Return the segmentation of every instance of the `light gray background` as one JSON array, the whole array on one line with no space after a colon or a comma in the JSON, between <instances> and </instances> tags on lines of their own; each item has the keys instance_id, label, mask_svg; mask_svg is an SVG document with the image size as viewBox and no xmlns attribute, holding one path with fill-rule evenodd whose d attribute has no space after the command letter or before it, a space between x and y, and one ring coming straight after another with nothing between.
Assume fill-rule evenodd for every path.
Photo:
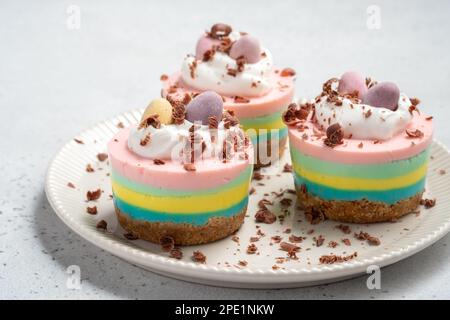
<instances>
[{"instance_id":1,"label":"light gray background","mask_svg":"<svg viewBox=\"0 0 450 320\"><path fill-rule=\"evenodd\" d=\"M160 92L159 75L177 70L185 54L192 52L198 35L214 22L223 21L257 36L272 51L276 64L283 67L294 67L298 72L297 95L312 98L320 91L322 82L349 69L359 70L379 80L395 80L403 91L422 100L421 110L435 116L437 138L450 146L450 134L448 97L450 57L449 52L450 1L306 1L140 1L72 1L0 1L0 282L0 298L256 298L308 298L450 298L450 236L446 237L431 247L413 257L382 270L382 290L368 291L365 277L325 286L287 290L243 290L216 288L192 284L159 276L130 265L88 243L70 231L49 208L43 189L46 168L51 158L64 143L86 127L131 108L144 106ZM73 264L81 265L82 290L66 290L66 267ZM71 30L66 27L67 9L70 4L80 5L81 13L81 30ZM381 30L368 30L366 9L372 3L381 7Z\"/></svg>"}]
</instances>

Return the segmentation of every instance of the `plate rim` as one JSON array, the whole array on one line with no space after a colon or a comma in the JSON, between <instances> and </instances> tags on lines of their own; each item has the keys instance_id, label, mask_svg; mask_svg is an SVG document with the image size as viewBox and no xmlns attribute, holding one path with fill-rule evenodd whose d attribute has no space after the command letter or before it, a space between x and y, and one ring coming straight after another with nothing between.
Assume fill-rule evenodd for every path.
<instances>
[{"instance_id":1,"label":"plate rim","mask_svg":"<svg viewBox=\"0 0 450 320\"><path fill-rule=\"evenodd\" d=\"M450 215L436 228L421 238L403 247L368 258L353 260L337 264L298 268L290 268L275 270L264 268L231 268L181 261L149 252L130 243L122 243L110 237L106 237L102 234L87 227L73 218L59 202L56 195L52 191L53 174L57 162L64 152L73 145L73 138L63 145L53 157L48 166L45 179L45 193L48 201L58 217L74 232L92 244L131 263L158 273L158 269L165 274L173 274L175 278L187 278L200 283L206 283L210 281L228 282L232 288L239 284L258 284L258 288L265 283L271 287L278 285L283 287L283 283L288 284L292 282L299 283L311 282L323 280L336 281L340 278L366 273L367 267L375 264L381 268L407 258L429 246L439 240L450 231ZM80 132L77 136L82 136L97 127L117 120L140 110L140 107L117 115L107 120L99 122ZM439 141L433 138L433 142L450 155L449 149Z\"/></svg>"}]
</instances>

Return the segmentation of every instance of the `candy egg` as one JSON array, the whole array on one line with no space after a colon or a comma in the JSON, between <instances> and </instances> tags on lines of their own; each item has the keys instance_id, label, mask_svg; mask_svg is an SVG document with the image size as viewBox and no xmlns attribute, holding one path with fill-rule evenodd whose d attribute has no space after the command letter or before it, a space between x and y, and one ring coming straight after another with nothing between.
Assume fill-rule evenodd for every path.
<instances>
[{"instance_id":1,"label":"candy egg","mask_svg":"<svg viewBox=\"0 0 450 320\"><path fill-rule=\"evenodd\" d=\"M358 93L358 97L361 98L368 91L367 86L364 77L358 73L353 71L345 72L341 77L339 81L338 88L338 92L343 95L344 94L352 94L356 92Z\"/></svg>"},{"instance_id":2,"label":"candy egg","mask_svg":"<svg viewBox=\"0 0 450 320\"><path fill-rule=\"evenodd\" d=\"M219 40L208 37L206 35L202 35L197 42L196 47L196 59L200 60L203 59L204 53L209 50L214 46L216 46L220 45L220 41Z\"/></svg>"},{"instance_id":3,"label":"candy egg","mask_svg":"<svg viewBox=\"0 0 450 320\"><path fill-rule=\"evenodd\" d=\"M395 111L397 107L400 94L400 91L397 85L391 82L382 82L375 85L369 89L363 97L362 100L363 103L374 107L380 107L389 109Z\"/></svg>"},{"instance_id":4,"label":"candy egg","mask_svg":"<svg viewBox=\"0 0 450 320\"><path fill-rule=\"evenodd\" d=\"M150 102L143 114L141 120L142 121L152 115L158 115L158 120L159 120L161 124L170 124L172 121L172 105L166 99L162 98L158 98Z\"/></svg>"},{"instance_id":5,"label":"candy egg","mask_svg":"<svg viewBox=\"0 0 450 320\"><path fill-rule=\"evenodd\" d=\"M216 93L212 91L207 91L202 93L189 102L186 108L186 119L192 123L196 122L200 122L204 125L208 125L208 118L211 116L215 116L219 122L222 116L223 108L223 101L221 96Z\"/></svg>"},{"instance_id":6,"label":"candy egg","mask_svg":"<svg viewBox=\"0 0 450 320\"><path fill-rule=\"evenodd\" d=\"M247 63L255 63L259 61L261 57L261 47L259 42L256 38L249 35L244 35L235 42L232 46L230 50L230 56L234 59L241 57L245 58Z\"/></svg>"}]
</instances>

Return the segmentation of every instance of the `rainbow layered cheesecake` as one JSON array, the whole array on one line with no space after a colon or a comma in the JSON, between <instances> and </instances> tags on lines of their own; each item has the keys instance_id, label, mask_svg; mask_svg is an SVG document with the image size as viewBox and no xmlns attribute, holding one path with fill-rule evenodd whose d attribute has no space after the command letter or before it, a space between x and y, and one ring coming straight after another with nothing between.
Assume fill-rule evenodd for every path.
<instances>
[{"instance_id":1,"label":"rainbow layered cheesecake","mask_svg":"<svg viewBox=\"0 0 450 320\"><path fill-rule=\"evenodd\" d=\"M195 97L186 96L183 101L160 99L153 100L145 111L139 124L119 131L108 144L108 148L112 172L111 175L114 203L119 222L124 229L139 238L157 243L165 236L172 236L176 245L191 245L210 242L223 238L233 233L242 225L247 207L249 187L253 169L252 160L253 150L250 142L240 127L237 119L227 111L223 111L223 103L221 97L210 90Z\"/></svg>"},{"instance_id":2,"label":"rainbow layered cheesecake","mask_svg":"<svg viewBox=\"0 0 450 320\"><path fill-rule=\"evenodd\" d=\"M187 55L182 64L180 71L170 76L162 76L163 86L162 93L163 97L171 96L180 98L186 93L197 93L209 90L213 90L222 96L225 109L233 111L255 146L256 160L256 166L262 166L269 165L279 157L284 151L287 139L287 129L281 119L282 113L293 100L295 71L289 68L281 69L273 66L272 56L269 50L262 47L256 38L246 33L235 31L229 26L224 24L214 24L210 30L201 35L197 43L195 53Z\"/></svg>"},{"instance_id":3,"label":"rainbow layered cheesecake","mask_svg":"<svg viewBox=\"0 0 450 320\"><path fill-rule=\"evenodd\" d=\"M399 90L396 84L389 82L377 83L354 72L346 72L340 79L336 78L330 79L324 84L322 93L312 103L292 104L283 116L285 122L289 127L290 148L296 188L300 207L330 219L346 222L365 223L394 220L415 210L418 206L424 191L430 145L432 141L433 127L432 118L420 112L417 107L418 99L410 98Z\"/></svg>"}]
</instances>

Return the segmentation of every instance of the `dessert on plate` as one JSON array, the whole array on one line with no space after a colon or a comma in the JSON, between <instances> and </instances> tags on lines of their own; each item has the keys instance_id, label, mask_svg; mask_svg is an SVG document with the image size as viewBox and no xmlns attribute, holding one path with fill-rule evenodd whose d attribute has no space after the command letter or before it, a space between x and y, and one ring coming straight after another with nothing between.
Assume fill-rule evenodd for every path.
<instances>
[{"instance_id":1,"label":"dessert on plate","mask_svg":"<svg viewBox=\"0 0 450 320\"><path fill-rule=\"evenodd\" d=\"M123 228L138 238L157 243L165 236L172 236L176 245L190 245L210 242L229 236L242 225L246 211L248 198L249 186L253 168L252 163L253 150L250 142L240 127L237 119L228 112L223 110L223 102L219 95L211 91L207 91L193 98L185 96L183 101L160 98L151 102L145 111L139 124L120 130L108 144L108 149L112 171L111 176L115 208L118 219Z\"/></svg>"},{"instance_id":2,"label":"dessert on plate","mask_svg":"<svg viewBox=\"0 0 450 320\"><path fill-rule=\"evenodd\" d=\"M202 34L196 45L195 54L188 54L183 61L180 71L170 76L162 76L163 85L162 94L163 98L169 96L182 98L185 93L197 93L209 90L213 90L222 96L225 109L233 111L248 134L256 148L256 166L269 165L283 153L287 139L287 129L281 119L281 114L293 100L295 71L289 68L281 69L273 66L272 56L269 50L261 46L259 40L250 34L233 30L229 25L219 23L212 26L210 30Z\"/></svg>"},{"instance_id":3,"label":"dessert on plate","mask_svg":"<svg viewBox=\"0 0 450 320\"><path fill-rule=\"evenodd\" d=\"M323 91L313 102L290 105L283 118L289 129L290 148L296 188L300 206L318 216L345 222L366 223L394 220L415 210L418 206L424 190L429 154L429 147L432 141L433 127L432 117L425 115L418 110L418 99L409 97L400 91L396 84L389 82L377 82L364 78L356 72L346 72L340 79L332 78L323 85Z\"/></svg>"}]
</instances>

